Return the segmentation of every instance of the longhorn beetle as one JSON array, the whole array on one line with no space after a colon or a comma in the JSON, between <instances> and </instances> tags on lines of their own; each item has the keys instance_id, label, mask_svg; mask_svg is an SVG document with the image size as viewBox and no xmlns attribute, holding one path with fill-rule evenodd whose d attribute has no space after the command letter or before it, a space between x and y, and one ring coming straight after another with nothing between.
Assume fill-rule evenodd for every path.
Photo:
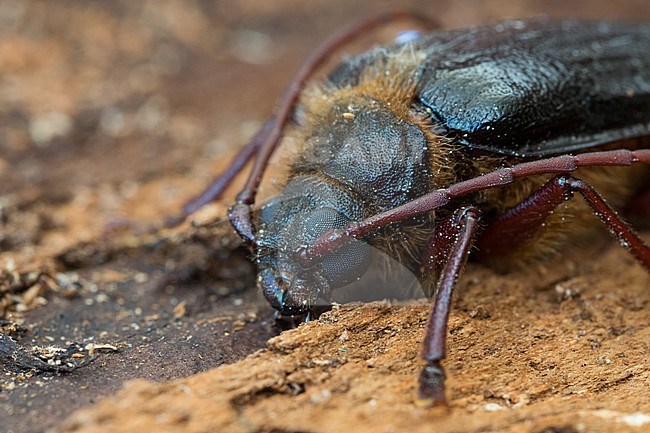
<instances>
[{"instance_id":1,"label":"longhorn beetle","mask_svg":"<svg viewBox=\"0 0 650 433\"><path fill-rule=\"evenodd\" d=\"M487 26L429 33L388 47L380 47L342 62L323 83L306 86L307 80L334 51L354 37L389 20L408 17L423 21L417 14L393 13L367 19L336 34L309 57L290 85L277 110L236 157L230 167L199 196L186 204L175 223L218 196L251 158L256 157L247 181L228 214L233 227L251 249L258 268L258 285L270 304L283 316L310 317L318 299L329 300L334 290L364 281L374 249L381 250L417 274L427 293L435 297L421 352L426 363L419 378L419 405L445 404L443 366L448 318L455 281L473 246L477 258L498 266L510 262L526 264L561 251L588 231L595 213L616 239L650 270L650 249L601 196L599 190L618 206L635 198L650 201L650 148L650 24L539 19L507 21ZM293 133L302 146L281 193L258 210L252 208L263 172L290 119L296 123ZM584 199L570 200L576 192Z\"/></svg>"}]
</instances>

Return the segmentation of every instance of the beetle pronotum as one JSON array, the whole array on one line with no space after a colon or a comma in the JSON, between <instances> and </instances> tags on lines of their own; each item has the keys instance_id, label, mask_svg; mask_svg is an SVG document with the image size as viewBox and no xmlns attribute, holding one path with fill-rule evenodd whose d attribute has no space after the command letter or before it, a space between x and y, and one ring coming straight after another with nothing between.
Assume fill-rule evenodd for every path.
<instances>
[{"instance_id":1,"label":"beetle pronotum","mask_svg":"<svg viewBox=\"0 0 650 433\"><path fill-rule=\"evenodd\" d=\"M304 89L308 78L334 51L351 38L386 21L405 16L399 13L370 18L337 34L312 55L294 79L276 112L234 160L232 166L198 198L186 204L180 219L217 197L251 158L256 157L248 181L229 212L231 223L253 252L259 269L258 285L272 306L284 316L309 315L318 298L328 299L334 290L364 280L375 247L414 271L435 300L421 352L426 363L419 380L419 404L426 405L445 403L443 361L448 317L456 279L474 244L478 258L496 263L515 260L522 264L560 250L591 228L584 215L595 213L624 247L650 270L650 249L596 191L602 190L609 199L621 205L638 192L648 200L650 149L646 148L650 133L650 25L569 20L508 21L489 26L431 33L388 47L374 49L344 62L321 84ZM258 211L251 210L261 177L290 117L296 120L295 136L303 145L281 193ZM563 218L577 214L579 221L569 224ZM568 200L578 191L588 206L579 200Z\"/></svg>"}]
</instances>

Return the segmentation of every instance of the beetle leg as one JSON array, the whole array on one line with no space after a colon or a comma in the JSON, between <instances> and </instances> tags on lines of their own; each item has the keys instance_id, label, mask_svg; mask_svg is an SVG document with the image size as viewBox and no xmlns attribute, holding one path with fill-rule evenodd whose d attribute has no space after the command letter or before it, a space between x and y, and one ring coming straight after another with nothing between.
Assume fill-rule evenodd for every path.
<instances>
[{"instance_id":1,"label":"beetle leg","mask_svg":"<svg viewBox=\"0 0 650 433\"><path fill-rule=\"evenodd\" d=\"M533 236L543 225L545 221L559 205L572 197L573 191L559 184L557 176L547 182L520 203L507 210L481 232L477 240L478 253L479 257L504 255L511 252L513 248L530 240Z\"/></svg>"},{"instance_id":2,"label":"beetle leg","mask_svg":"<svg viewBox=\"0 0 650 433\"><path fill-rule=\"evenodd\" d=\"M607 227L612 235L626 248L645 266L650 269L650 248L638 236L627 223L620 218L591 185L570 175L558 175L550 180L521 203L507 211L481 233L477 242L479 249L479 254L488 255L503 254L512 250L513 243L523 243L530 239L556 207L573 196L573 192L579 192L595 213Z\"/></svg>"},{"instance_id":3,"label":"beetle leg","mask_svg":"<svg viewBox=\"0 0 650 433\"><path fill-rule=\"evenodd\" d=\"M535 175L555 173L571 173L579 167L604 166L627 166L638 163L650 163L650 149L631 150L619 149L607 151L588 152L576 155L564 155L517 164L511 167L506 167L454 184L442 189L437 189L405 204L362 220L349 223L345 229L329 230L322 234L309 248L299 251L299 260L305 266L335 250L347 241L350 237L359 238L372 231L391 223L405 220L414 216L430 212L447 205L452 199L488 189L509 185L517 179Z\"/></svg>"},{"instance_id":4,"label":"beetle leg","mask_svg":"<svg viewBox=\"0 0 650 433\"><path fill-rule=\"evenodd\" d=\"M423 344L422 357L427 362L420 375L417 405L427 407L437 405L446 405L444 393L444 384L446 377L441 361L446 357L446 350L447 325L455 283L472 245L480 215L478 210L472 207L466 207L458 210L453 214L449 221L440 226L432 236L429 250L433 250L427 256L438 256L447 252L447 257L439 280L435 297L435 301L426 330ZM435 260L426 259L424 272L434 272ZM445 245L437 248L434 244L441 239L446 239Z\"/></svg>"}]
</instances>

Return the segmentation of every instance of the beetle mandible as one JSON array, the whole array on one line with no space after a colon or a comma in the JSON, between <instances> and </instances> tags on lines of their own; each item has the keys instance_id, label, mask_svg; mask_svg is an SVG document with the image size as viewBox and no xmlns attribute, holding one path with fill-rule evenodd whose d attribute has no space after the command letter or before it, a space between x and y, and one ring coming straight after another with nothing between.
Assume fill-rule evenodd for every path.
<instances>
[{"instance_id":1,"label":"beetle mandible","mask_svg":"<svg viewBox=\"0 0 650 433\"><path fill-rule=\"evenodd\" d=\"M473 246L476 257L500 268L504 263L519 266L557 254L592 229L595 213L619 242L650 270L650 249L599 194L618 207L636 197L650 198L650 175L645 164L650 163L650 24L541 19L507 21L487 26L431 33L387 47L380 47L342 62L323 83L305 87L309 77L335 50L355 36L385 22L406 16L425 22L418 14L390 13L365 20L336 34L307 60L284 95L278 109L222 175L197 198L186 204L176 223L218 196L251 158L256 158L247 183L229 212L231 223L251 250L258 269L258 286L271 305L283 316L309 317L319 299L329 300L336 289L364 282L374 252L378 249L416 273L427 294L435 297L421 352L426 364L419 378L418 405L444 404L444 360L447 323L455 281ZM262 174L290 118L297 120L293 133L302 146L281 193L256 211L252 209ZM585 200L569 200L576 192Z\"/></svg>"}]
</instances>

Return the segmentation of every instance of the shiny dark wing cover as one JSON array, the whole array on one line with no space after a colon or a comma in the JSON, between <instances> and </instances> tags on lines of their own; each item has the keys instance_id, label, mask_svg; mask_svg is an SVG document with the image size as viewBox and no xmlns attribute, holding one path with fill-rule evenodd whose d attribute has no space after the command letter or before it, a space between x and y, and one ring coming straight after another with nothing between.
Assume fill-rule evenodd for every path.
<instances>
[{"instance_id":1,"label":"shiny dark wing cover","mask_svg":"<svg viewBox=\"0 0 650 433\"><path fill-rule=\"evenodd\" d=\"M414 42L414 49L424 51L418 95L420 102L426 106L444 134L469 147L524 157L531 157L570 152L630 138L650 135L650 24L579 21L528 20L504 22L489 26L429 33ZM330 77L331 82L341 85L354 82L356 75L377 56L387 56L399 51L403 45L396 45L367 53L352 59L337 69Z\"/></svg>"}]
</instances>

